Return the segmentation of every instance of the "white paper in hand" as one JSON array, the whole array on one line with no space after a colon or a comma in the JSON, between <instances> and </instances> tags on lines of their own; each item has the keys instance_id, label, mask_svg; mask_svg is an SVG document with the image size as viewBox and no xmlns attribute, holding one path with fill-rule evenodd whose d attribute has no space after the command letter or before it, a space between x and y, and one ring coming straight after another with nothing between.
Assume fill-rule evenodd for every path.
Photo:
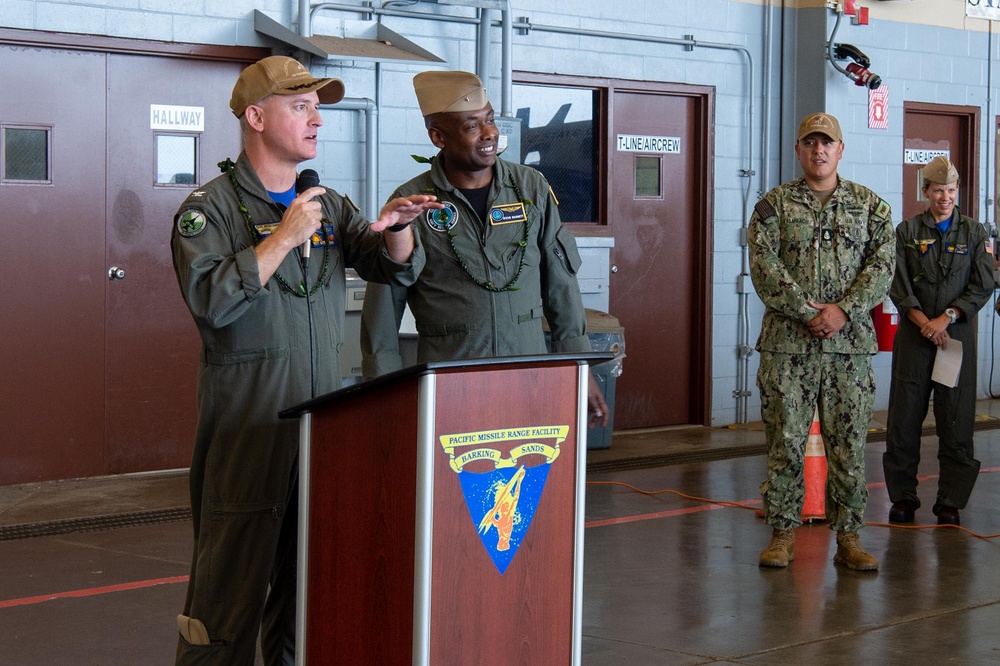
<instances>
[{"instance_id":1,"label":"white paper in hand","mask_svg":"<svg viewBox=\"0 0 1000 666\"><path fill-rule=\"evenodd\" d=\"M938 348L932 373L932 381L936 382L948 387L957 387L962 363L963 346L959 340L952 338L947 341L945 349Z\"/></svg>"}]
</instances>

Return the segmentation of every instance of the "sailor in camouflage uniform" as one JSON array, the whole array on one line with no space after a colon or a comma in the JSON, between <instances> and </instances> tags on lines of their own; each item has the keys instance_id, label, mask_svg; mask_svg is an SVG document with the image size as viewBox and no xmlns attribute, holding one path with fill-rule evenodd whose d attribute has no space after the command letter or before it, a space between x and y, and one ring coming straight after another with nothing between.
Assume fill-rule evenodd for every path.
<instances>
[{"instance_id":1,"label":"sailor in camouflage uniform","mask_svg":"<svg viewBox=\"0 0 1000 666\"><path fill-rule=\"evenodd\" d=\"M435 194L446 209L429 212L412 225L427 251L427 262L417 281L409 287L368 284L361 321L362 372L368 379L402 367L397 334L405 306L408 302L418 333L417 362L547 353L542 317L550 327L552 352L580 352L592 350L586 331L586 316L577 276L582 261L573 236L561 223L557 203L544 176L537 170L496 157L498 135L493 110L479 77L463 71L427 71L414 76L414 87L430 138L440 152L430 160L430 169L399 187L393 195ZM591 376L588 397L591 424L607 425L608 412L602 393Z\"/></svg>"},{"instance_id":2,"label":"sailor in camouflage uniform","mask_svg":"<svg viewBox=\"0 0 1000 666\"><path fill-rule=\"evenodd\" d=\"M768 472L761 486L765 520L773 529L771 543L760 555L760 566L786 567L794 557L794 529L800 525L805 491L803 451L817 409L827 458L826 510L830 528L836 531L838 547L833 561L855 570L878 570L878 560L861 548L858 538L867 498L863 450L872 412L875 389L870 357L878 351L870 311L886 297L895 264L893 227L889 205L871 190L839 177L836 170L844 149L839 122L831 115L819 113L805 117L800 125L795 149L805 176L776 187L757 203L749 225L751 275L756 291L766 307L757 348L761 355L757 380L768 445Z\"/></svg>"},{"instance_id":3,"label":"sailor in camouflage uniform","mask_svg":"<svg viewBox=\"0 0 1000 666\"><path fill-rule=\"evenodd\" d=\"M977 478L981 463L975 459L973 443L977 366L975 315L989 300L994 289L992 246L988 233L981 223L963 215L956 205L959 174L947 157L937 156L923 168L923 193L929 204L928 210L900 224L896 230L896 271L889 294L900 313L900 323L894 339L891 384L888 409L887 448L882 460L888 494L893 503L888 517L891 523L911 523L920 502L917 492L922 427L932 390L940 470L936 500L933 508L938 524L960 524L959 510L965 507ZM962 357L958 385L953 388L931 381L937 351L955 340L962 342Z\"/></svg>"}]
</instances>

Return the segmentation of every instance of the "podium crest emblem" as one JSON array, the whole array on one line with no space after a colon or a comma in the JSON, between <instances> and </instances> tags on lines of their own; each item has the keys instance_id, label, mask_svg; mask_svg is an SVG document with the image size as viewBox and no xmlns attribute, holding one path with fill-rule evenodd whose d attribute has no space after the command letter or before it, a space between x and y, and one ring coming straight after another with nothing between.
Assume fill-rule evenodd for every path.
<instances>
[{"instance_id":1,"label":"podium crest emblem","mask_svg":"<svg viewBox=\"0 0 1000 666\"><path fill-rule=\"evenodd\" d=\"M523 541L534 517L552 465L559 456L560 444L568 437L569 425L532 426L444 435L439 437L440 444L448 456L451 469L457 474L473 526L499 573L503 575Z\"/></svg>"}]
</instances>

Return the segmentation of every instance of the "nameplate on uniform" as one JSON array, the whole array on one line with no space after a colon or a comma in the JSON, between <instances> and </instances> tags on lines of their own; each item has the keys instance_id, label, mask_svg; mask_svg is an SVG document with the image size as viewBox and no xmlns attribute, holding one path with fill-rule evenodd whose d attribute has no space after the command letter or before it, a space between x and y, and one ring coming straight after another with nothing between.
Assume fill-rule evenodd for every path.
<instances>
[{"instance_id":1,"label":"nameplate on uniform","mask_svg":"<svg viewBox=\"0 0 1000 666\"><path fill-rule=\"evenodd\" d=\"M322 247L329 244L332 247L337 245L335 231L333 225L327 223L323 223L318 231L314 233L311 239L310 247ZM266 238L273 233L280 223L280 222L274 222L254 224L255 228L260 235L261 239Z\"/></svg>"},{"instance_id":2,"label":"nameplate on uniform","mask_svg":"<svg viewBox=\"0 0 1000 666\"><path fill-rule=\"evenodd\" d=\"M516 223L524 223L527 219L523 203L519 202L515 203L494 205L489 212L489 217L491 225L498 225Z\"/></svg>"},{"instance_id":3,"label":"nameplate on uniform","mask_svg":"<svg viewBox=\"0 0 1000 666\"><path fill-rule=\"evenodd\" d=\"M969 253L969 249L968 244L951 243L946 245L946 252L948 253L964 255Z\"/></svg>"},{"instance_id":4,"label":"nameplate on uniform","mask_svg":"<svg viewBox=\"0 0 1000 666\"><path fill-rule=\"evenodd\" d=\"M276 222L262 223L255 223L254 227L262 239L267 237L273 233L280 223L280 221Z\"/></svg>"}]
</instances>

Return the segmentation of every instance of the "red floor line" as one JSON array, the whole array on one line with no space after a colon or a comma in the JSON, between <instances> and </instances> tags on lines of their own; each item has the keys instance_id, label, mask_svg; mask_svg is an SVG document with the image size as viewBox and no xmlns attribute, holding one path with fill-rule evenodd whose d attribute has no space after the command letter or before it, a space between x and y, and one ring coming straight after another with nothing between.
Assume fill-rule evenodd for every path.
<instances>
[{"instance_id":1,"label":"red floor line","mask_svg":"<svg viewBox=\"0 0 1000 666\"><path fill-rule=\"evenodd\" d=\"M168 584L187 582L189 577L185 575L175 577L154 579L101 587L62 592L23 598L6 600L0 600L0 609L35 604L58 599L84 597L131 590Z\"/></svg>"},{"instance_id":2,"label":"red floor line","mask_svg":"<svg viewBox=\"0 0 1000 666\"><path fill-rule=\"evenodd\" d=\"M173 577L146 580L101 587L78 590L7 600L0 600L0 609L36 604L63 598L77 598L145 588L161 585L187 582L189 577L185 575ZM631 522L683 515L706 511L729 508L725 505L713 504L706 504L674 510L584 522L586 528L623 524ZM1000 467L981 469L979 473L991 473L1000 471ZM884 486L883 482L869 483L868 488ZM742 501L741 504L749 504L760 503L759 499ZM921 481L937 477L933 476L919 477Z\"/></svg>"},{"instance_id":3,"label":"red floor line","mask_svg":"<svg viewBox=\"0 0 1000 666\"><path fill-rule=\"evenodd\" d=\"M703 505L674 510L628 516L585 522L585 528L622 524L639 521L670 517L703 511L725 508L730 508L725 505ZM979 474L988 473L1000 472L1000 467L982 468ZM747 505L759 504L761 500L758 498L735 503ZM885 482L875 482L867 484L868 488L885 487ZM938 475L918 476L920 482L938 478Z\"/></svg>"}]
</instances>

